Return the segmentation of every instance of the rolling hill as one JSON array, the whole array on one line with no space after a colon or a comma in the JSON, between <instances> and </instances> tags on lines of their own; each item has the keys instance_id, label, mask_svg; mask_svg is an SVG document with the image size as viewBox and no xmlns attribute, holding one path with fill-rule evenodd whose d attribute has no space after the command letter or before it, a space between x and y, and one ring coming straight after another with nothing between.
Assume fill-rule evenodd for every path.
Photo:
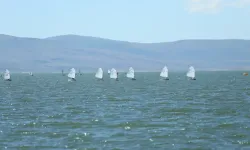
<instances>
[{"instance_id":1,"label":"rolling hill","mask_svg":"<svg viewBox=\"0 0 250 150\"><path fill-rule=\"evenodd\" d=\"M13 72L18 71L49 72L53 71L60 72L62 68L66 71L72 67L79 69L83 72L96 71L97 67L101 67L105 70L114 66L119 71L127 70L131 65L138 71L158 71L166 64L170 70L187 70L188 65L193 65L198 70L218 70L222 69L235 70L250 70L250 40L227 39L225 40L184 40L172 42L154 43L138 43L112 40L92 37L73 35L64 35L46 38L45 39L18 37L2 34L0 37L0 70L4 71L5 67Z\"/></svg>"}]
</instances>

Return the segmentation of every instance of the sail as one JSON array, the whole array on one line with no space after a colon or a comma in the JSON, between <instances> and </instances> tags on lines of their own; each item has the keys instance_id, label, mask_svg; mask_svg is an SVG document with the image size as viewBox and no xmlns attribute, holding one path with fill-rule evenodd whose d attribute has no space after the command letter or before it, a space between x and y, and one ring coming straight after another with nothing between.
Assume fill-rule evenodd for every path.
<instances>
[{"instance_id":1,"label":"sail","mask_svg":"<svg viewBox=\"0 0 250 150\"><path fill-rule=\"evenodd\" d=\"M193 66L190 66L188 72L187 73L187 77L191 78L195 78L195 70Z\"/></svg>"},{"instance_id":2,"label":"sail","mask_svg":"<svg viewBox=\"0 0 250 150\"><path fill-rule=\"evenodd\" d=\"M161 77L168 78L168 70L167 66L164 66L164 67L161 72L160 75Z\"/></svg>"},{"instance_id":3,"label":"sail","mask_svg":"<svg viewBox=\"0 0 250 150\"><path fill-rule=\"evenodd\" d=\"M102 68L99 68L96 73L95 77L101 79L103 78L103 72Z\"/></svg>"},{"instance_id":4,"label":"sail","mask_svg":"<svg viewBox=\"0 0 250 150\"><path fill-rule=\"evenodd\" d=\"M10 73L8 69L7 68L4 74L4 78L5 80L9 80L10 78Z\"/></svg>"},{"instance_id":5,"label":"sail","mask_svg":"<svg viewBox=\"0 0 250 150\"><path fill-rule=\"evenodd\" d=\"M108 70L108 74L110 74L110 70Z\"/></svg>"},{"instance_id":6,"label":"sail","mask_svg":"<svg viewBox=\"0 0 250 150\"><path fill-rule=\"evenodd\" d=\"M131 67L130 67L128 72L127 73L126 77L127 75L127 78L134 78L134 69Z\"/></svg>"},{"instance_id":7,"label":"sail","mask_svg":"<svg viewBox=\"0 0 250 150\"><path fill-rule=\"evenodd\" d=\"M117 79L117 72L113 67L110 72L110 78L115 79Z\"/></svg>"},{"instance_id":8,"label":"sail","mask_svg":"<svg viewBox=\"0 0 250 150\"><path fill-rule=\"evenodd\" d=\"M69 78L75 78L75 74L76 72L74 68L73 68L71 69L70 70L70 71L68 75Z\"/></svg>"}]
</instances>

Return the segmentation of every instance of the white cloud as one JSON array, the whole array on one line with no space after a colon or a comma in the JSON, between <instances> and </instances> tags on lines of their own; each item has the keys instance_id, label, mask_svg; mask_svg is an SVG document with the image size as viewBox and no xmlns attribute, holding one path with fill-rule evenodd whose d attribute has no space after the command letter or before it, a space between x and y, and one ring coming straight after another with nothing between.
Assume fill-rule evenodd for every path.
<instances>
[{"instance_id":1,"label":"white cloud","mask_svg":"<svg viewBox=\"0 0 250 150\"><path fill-rule=\"evenodd\" d=\"M241 7L250 6L250 0L236 0L232 1L230 4L229 2L229 6L236 7Z\"/></svg>"},{"instance_id":2,"label":"white cloud","mask_svg":"<svg viewBox=\"0 0 250 150\"><path fill-rule=\"evenodd\" d=\"M223 0L190 0L189 3L189 11L192 12L207 12L212 13L216 12L220 9L221 5L221 1Z\"/></svg>"},{"instance_id":3,"label":"white cloud","mask_svg":"<svg viewBox=\"0 0 250 150\"><path fill-rule=\"evenodd\" d=\"M192 13L200 12L207 13L216 13L223 9L227 7L240 8L241 8L245 7L250 6L250 0L188 0L188 11Z\"/></svg>"}]
</instances>

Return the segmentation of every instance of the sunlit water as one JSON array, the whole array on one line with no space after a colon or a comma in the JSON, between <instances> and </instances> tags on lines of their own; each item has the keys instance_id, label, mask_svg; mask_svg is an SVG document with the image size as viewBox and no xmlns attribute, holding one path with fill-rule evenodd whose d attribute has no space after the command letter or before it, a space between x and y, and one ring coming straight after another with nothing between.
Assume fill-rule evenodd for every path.
<instances>
[{"instance_id":1,"label":"sunlit water","mask_svg":"<svg viewBox=\"0 0 250 150\"><path fill-rule=\"evenodd\" d=\"M126 78L124 73L119 73L119 81L112 80L105 74L104 81L98 81L94 78L94 74L84 74L76 78L77 82L68 82L67 77L60 74L34 74L34 77L24 74L13 74L11 82L0 80L0 149L55 149L59 150L70 149L123 149L132 150L139 149L143 150L150 149L239 149L243 148L250 149L250 76L242 76L241 72L197 72L197 81L186 80L185 73L170 73L170 81L164 81L159 79L159 73L136 73L137 80L133 81Z\"/></svg>"}]
</instances>

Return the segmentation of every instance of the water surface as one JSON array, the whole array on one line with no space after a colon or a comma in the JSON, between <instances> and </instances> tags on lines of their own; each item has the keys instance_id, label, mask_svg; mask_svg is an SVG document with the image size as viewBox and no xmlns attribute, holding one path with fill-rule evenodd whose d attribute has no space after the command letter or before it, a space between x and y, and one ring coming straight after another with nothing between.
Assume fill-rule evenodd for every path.
<instances>
[{"instance_id":1,"label":"water surface","mask_svg":"<svg viewBox=\"0 0 250 150\"><path fill-rule=\"evenodd\" d=\"M137 80L133 81L126 78L124 73L119 73L119 81L110 80L106 73L103 81L98 81L94 78L94 74L84 74L81 76L77 76L77 82L68 82L67 77L60 74L34 74L34 77L23 74L12 74L12 82L0 81L0 149L51 149L55 150L78 149L124 149L131 150L140 149L144 150L149 149L239 149L243 148L250 149L250 80L249 76L242 76L241 72L197 72L197 81L187 80L184 73L169 73L170 81L164 81L159 79L159 73L136 73Z\"/></svg>"}]
</instances>

